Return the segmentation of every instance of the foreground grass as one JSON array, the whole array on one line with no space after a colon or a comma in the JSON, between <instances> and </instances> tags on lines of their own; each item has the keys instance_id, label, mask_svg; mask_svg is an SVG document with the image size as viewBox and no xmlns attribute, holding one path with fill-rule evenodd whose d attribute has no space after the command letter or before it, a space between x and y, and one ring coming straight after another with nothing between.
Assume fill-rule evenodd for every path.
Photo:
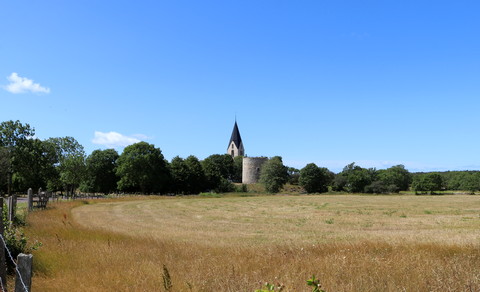
<instances>
[{"instance_id":1,"label":"foreground grass","mask_svg":"<svg viewBox=\"0 0 480 292\"><path fill-rule=\"evenodd\" d=\"M118 201L80 206L81 202L60 203L45 211L29 214L28 236L43 242L44 246L35 253L35 276L33 282L33 291L163 291L162 266L166 265L172 278L173 291L252 291L261 287L264 281L284 283L288 291L307 291L304 281L313 274L320 278L324 288L328 291L480 291L480 205L478 197L465 196L418 197L410 196L265 196L259 197L197 198L170 198Z\"/></svg>"}]
</instances>

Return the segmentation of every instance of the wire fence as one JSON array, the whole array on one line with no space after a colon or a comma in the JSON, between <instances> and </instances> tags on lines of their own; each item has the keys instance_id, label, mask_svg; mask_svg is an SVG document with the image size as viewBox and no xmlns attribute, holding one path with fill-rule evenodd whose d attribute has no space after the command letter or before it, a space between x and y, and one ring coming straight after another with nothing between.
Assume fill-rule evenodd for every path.
<instances>
[{"instance_id":1,"label":"wire fence","mask_svg":"<svg viewBox=\"0 0 480 292\"><path fill-rule=\"evenodd\" d=\"M6 250L9 257L13 264L14 264L17 277L17 279L19 279L23 288L25 292L29 292L30 291L24 281L20 271L16 262L13 258L10 251L7 246L6 242L2 234L0 234L0 238L2 243ZM7 292L7 291L4 287L3 279L0 279L0 285L3 292Z\"/></svg>"}]
</instances>

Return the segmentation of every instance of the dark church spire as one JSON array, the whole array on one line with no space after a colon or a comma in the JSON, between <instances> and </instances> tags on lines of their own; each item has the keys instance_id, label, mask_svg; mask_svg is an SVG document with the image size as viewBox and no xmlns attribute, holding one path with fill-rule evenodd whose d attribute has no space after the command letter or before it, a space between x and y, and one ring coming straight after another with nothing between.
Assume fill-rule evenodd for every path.
<instances>
[{"instance_id":1,"label":"dark church spire","mask_svg":"<svg viewBox=\"0 0 480 292\"><path fill-rule=\"evenodd\" d=\"M242 140L238 127L237 122L235 117L235 122L231 137L229 143L227 150L228 155L229 154L233 156L231 157L240 156L238 155L243 156L244 154L244 149Z\"/></svg>"}]
</instances>

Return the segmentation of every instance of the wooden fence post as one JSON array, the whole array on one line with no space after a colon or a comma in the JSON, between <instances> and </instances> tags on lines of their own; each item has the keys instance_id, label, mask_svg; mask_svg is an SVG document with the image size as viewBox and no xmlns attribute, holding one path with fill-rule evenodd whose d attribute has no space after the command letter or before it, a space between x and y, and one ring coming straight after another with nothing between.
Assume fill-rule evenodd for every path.
<instances>
[{"instance_id":1,"label":"wooden fence post","mask_svg":"<svg viewBox=\"0 0 480 292\"><path fill-rule=\"evenodd\" d=\"M3 242L1 242L0 245L0 281L2 282L3 288L6 292L7 288L6 275L7 275L6 264L5 249L5 245L4 247ZM0 233L2 237L3 239L4 237L4 227L3 216L0 216ZM3 214L3 198L0 197L0 214Z\"/></svg>"},{"instance_id":2,"label":"wooden fence post","mask_svg":"<svg viewBox=\"0 0 480 292\"><path fill-rule=\"evenodd\" d=\"M27 202L27 211L32 211L33 209L33 192L32 188L30 188L28 189Z\"/></svg>"},{"instance_id":3,"label":"wooden fence post","mask_svg":"<svg viewBox=\"0 0 480 292\"><path fill-rule=\"evenodd\" d=\"M10 225L13 221L15 216L15 200L14 195L13 195L9 197L8 196L7 201L8 210L7 215L8 213L7 218L10 223L9 223Z\"/></svg>"},{"instance_id":4,"label":"wooden fence post","mask_svg":"<svg viewBox=\"0 0 480 292\"><path fill-rule=\"evenodd\" d=\"M12 204L13 208L12 215L12 221L14 221L16 213L17 201L17 196L18 195L14 194L12 196Z\"/></svg>"},{"instance_id":5,"label":"wooden fence post","mask_svg":"<svg viewBox=\"0 0 480 292\"><path fill-rule=\"evenodd\" d=\"M16 275L15 286L15 292L31 292L31 287L32 269L33 255L20 253L17 258L17 263L18 271ZM21 283L23 279L23 284Z\"/></svg>"}]
</instances>

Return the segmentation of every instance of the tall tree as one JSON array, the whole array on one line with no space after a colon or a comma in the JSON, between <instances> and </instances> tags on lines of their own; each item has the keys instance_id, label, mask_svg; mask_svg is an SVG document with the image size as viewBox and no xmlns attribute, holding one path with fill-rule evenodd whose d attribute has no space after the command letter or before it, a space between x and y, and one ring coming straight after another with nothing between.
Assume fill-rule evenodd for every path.
<instances>
[{"instance_id":1,"label":"tall tree","mask_svg":"<svg viewBox=\"0 0 480 292\"><path fill-rule=\"evenodd\" d=\"M232 181L234 174L234 165L233 158L228 154L215 154L208 157L202 161L202 165L204 169L207 182L207 188L215 190L222 192L226 191L232 188L230 181Z\"/></svg>"},{"instance_id":2,"label":"tall tree","mask_svg":"<svg viewBox=\"0 0 480 292\"><path fill-rule=\"evenodd\" d=\"M3 148L3 159L8 160L7 179L7 192L10 194L12 190L12 177L14 173L18 172L21 167L25 168L30 161L22 159L22 152L26 151L25 147L28 140L34 136L35 130L28 124L23 124L19 121L13 121L11 120L0 123L0 148Z\"/></svg>"},{"instance_id":3,"label":"tall tree","mask_svg":"<svg viewBox=\"0 0 480 292\"><path fill-rule=\"evenodd\" d=\"M86 158L83 146L74 138L66 136L68 137L50 138L44 141L49 144L55 149L57 165L56 165L59 175L59 181L63 186L67 193L74 194L76 190L84 180L86 172L86 167L85 160ZM56 185L57 181L50 181L49 186L55 190L60 186Z\"/></svg>"},{"instance_id":4,"label":"tall tree","mask_svg":"<svg viewBox=\"0 0 480 292\"><path fill-rule=\"evenodd\" d=\"M300 174L300 170L296 168L292 167L288 167L287 169L289 178L288 182L293 185L298 185L299 183Z\"/></svg>"},{"instance_id":5,"label":"tall tree","mask_svg":"<svg viewBox=\"0 0 480 292\"><path fill-rule=\"evenodd\" d=\"M429 192L433 194L435 191L439 191L443 189L444 185L444 181L441 175L437 173L426 173L414 177L412 184L412 189L416 192Z\"/></svg>"},{"instance_id":6,"label":"tall tree","mask_svg":"<svg viewBox=\"0 0 480 292\"><path fill-rule=\"evenodd\" d=\"M8 174L10 165L10 161L7 148L0 147L0 196L2 195L4 191L6 191L7 186Z\"/></svg>"},{"instance_id":7,"label":"tall tree","mask_svg":"<svg viewBox=\"0 0 480 292\"><path fill-rule=\"evenodd\" d=\"M288 180L288 174L287 167L283 165L282 158L279 156L275 156L268 160L263 166L261 170L260 182L264 184L266 191L272 193L277 193L283 186Z\"/></svg>"},{"instance_id":8,"label":"tall tree","mask_svg":"<svg viewBox=\"0 0 480 292\"><path fill-rule=\"evenodd\" d=\"M331 177L327 168L319 168L315 163L310 163L300 170L299 184L309 193L322 193L328 191L328 186L331 182Z\"/></svg>"},{"instance_id":9,"label":"tall tree","mask_svg":"<svg viewBox=\"0 0 480 292\"><path fill-rule=\"evenodd\" d=\"M397 165L389 168L385 170L380 170L378 173L378 179L382 181L386 186L395 186L398 191L407 191L412 181L412 177L409 171L405 169L404 165ZM393 189L395 188L390 187Z\"/></svg>"},{"instance_id":10,"label":"tall tree","mask_svg":"<svg viewBox=\"0 0 480 292\"><path fill-rule=\"evenodd\" d=\"M105 150L95 150L86 158L86 178L84 184L86 191L107 194L115 191L117 187L118 178L116 174L116 162L119 157L119 155L115 149L107 149Z\"/></svg>"},{"instance_id":11,"label":"tall tree","mask_svg":"<svg viewBox=\"0 0 480 292\"><path fill-rule=\"evenodd\" d=\"M190 170L184 159L177 156L171 160L170 164L171 186L170 186L172 191L177 194L187 194L190 190L191 176Z\"/></svg>"},{"instance_id":12,"label":"tall tree","mask_svg":"<svg viewBox=\"0 0 480 292\"><path fill-rule=\"evenodd\" d=\"M352 163L344 167L341 173L337 174L335 178L335 184L334 189L338 191L345 191L353 193L364 192L366 186L370 185L374 180L375 182L376 170L374 169L366 169L356 165Z\"/></svg>"},{"instance_id":13,"label":"tall tree","mask_svg":"<svg viewBox=\"0 0 480 292\"><path fill-rule=\"evenodd\" d=\"M24 142L23 150L19 152L17 157L19 160L29 162L27 163L23 163L18 165L12 181L16 190L27 190L28 188L37 189L41 187L45 189L49 180L54 179L58 174L55 168L56 158L55 150L50 144L38 139L29 139Z\"/></svg>"},{"instance_id":14,"label":"tall tree","mask_svg":"<svg viewBox=\"0 0 480 292\"><path fill-rule=\"evenodd\" d=\"M241 183L242 181L243 162L243 156L235 156L233 160L234 164L233 165L233 176L232 181L237 183Z\"/></svg>"},{"instance_id":15,"label":"tall tree","mask_svg":"<svg viewBox=\"0 0 480 292\"><path fill-rule=\"evenodd\" d=\"M205 186L205 173L203 168L200 162L197 157L196 157L192 155L186 158L185 161L190 173L189 186L189 193L192 194L197 194L204 190Z\"/></svg>"},{"instance_id":16,"label":"tall tree","mask_svg":"<svg viewBox=\"0 0 480 292\"><path fill-rule=\"evenodd\" d=\"M160 149L151 144L144 142L138 142L125 148L123 152L117 160L117 170L116 172L120 179L118 183L118 187L120 190L146 193L163 193L167 191L167 183L169 178L169 174L166 161Z\"/></svg>"}]
</instances>

